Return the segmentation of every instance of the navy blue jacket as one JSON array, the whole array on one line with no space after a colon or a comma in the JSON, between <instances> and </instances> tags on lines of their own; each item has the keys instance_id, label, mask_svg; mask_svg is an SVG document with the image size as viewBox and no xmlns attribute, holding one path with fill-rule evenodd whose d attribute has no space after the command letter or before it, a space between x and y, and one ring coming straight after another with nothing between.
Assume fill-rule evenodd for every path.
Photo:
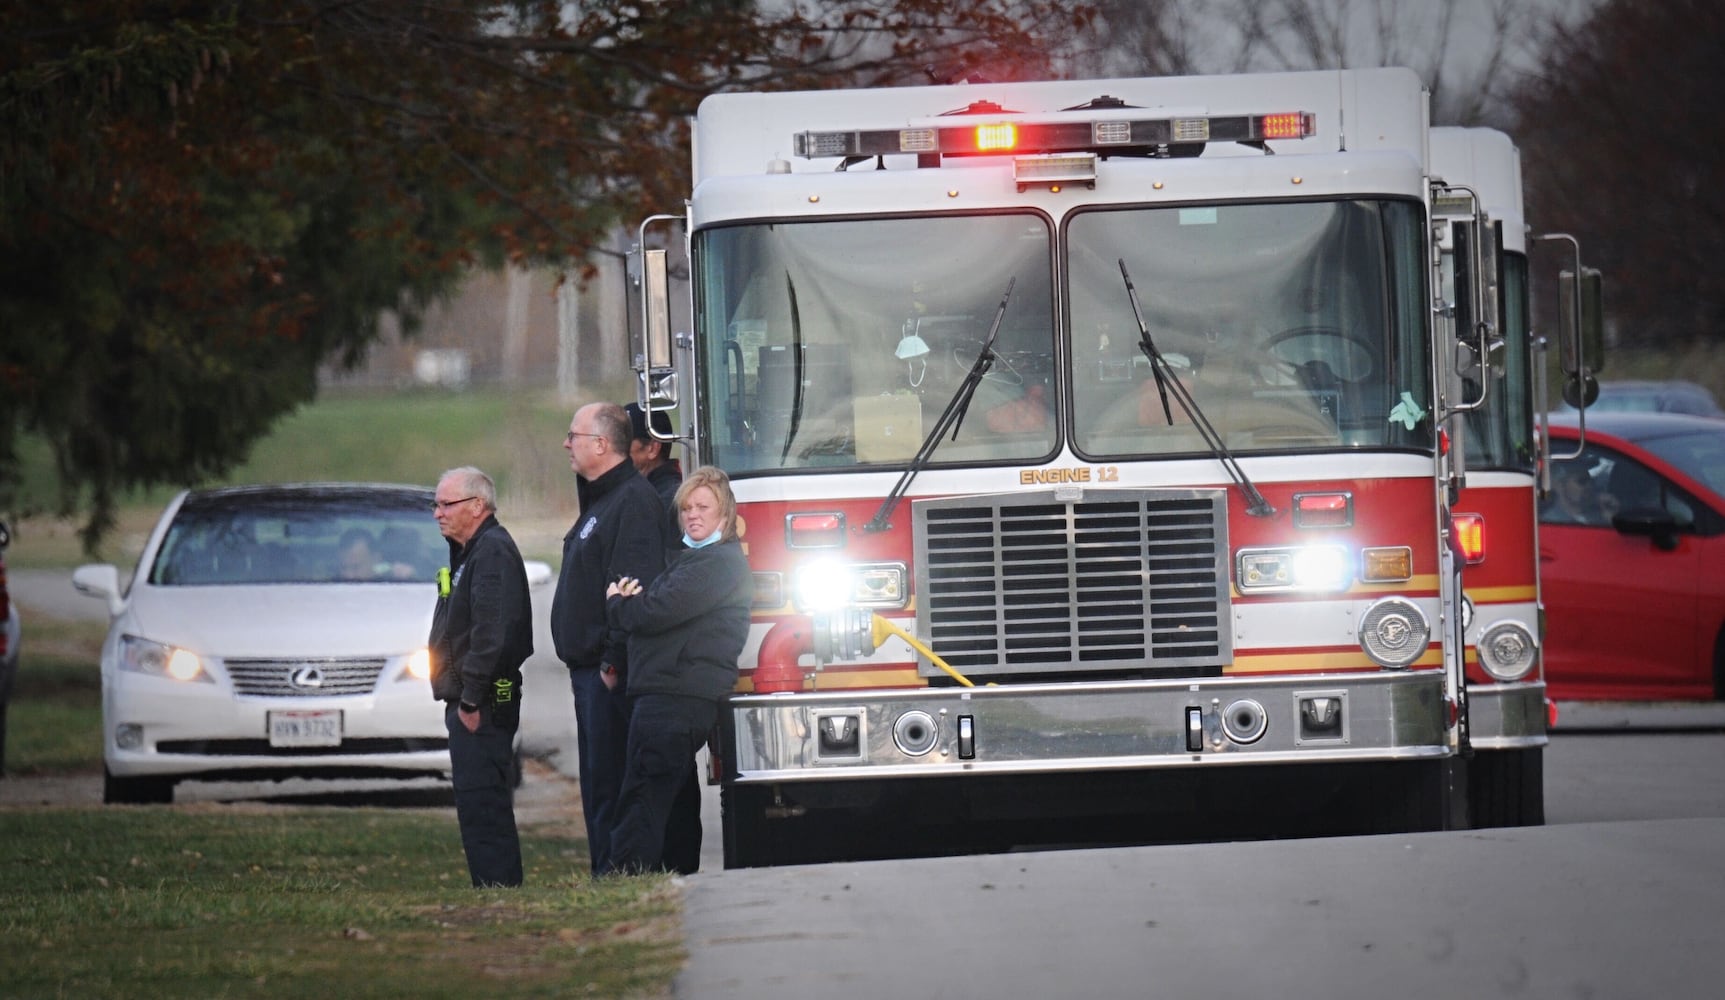
<instances>
[{"instance_id":1,"label":"navy blue jacket","mask_svg":"<svg viewBox=\"0 0 1725 1000\"><path fill-rule=\"evenodd\" d=\"M563 541L562 564L549 620L556 654L570 668L595 668L607 662L624 672L628 661L624 632L608 624L605 606L608 583L627 575L648 585L664 568L663 521L662 507L652 486L626 458L591 482L578 477L577 490L581 513Z\"/></svg>"}]
</instances>

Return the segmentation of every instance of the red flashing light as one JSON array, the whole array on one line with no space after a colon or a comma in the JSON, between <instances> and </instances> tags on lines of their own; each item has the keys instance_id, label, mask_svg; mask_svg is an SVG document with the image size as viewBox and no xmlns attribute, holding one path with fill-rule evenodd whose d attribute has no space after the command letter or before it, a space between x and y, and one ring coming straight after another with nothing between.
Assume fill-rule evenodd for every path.
<instances>
[{"instance_id":1,"label":"red flashing light","mask_svg":"<svg viewBox=\"0 0 1725 1000\"><path fill-rule=\"evenodd\" d=\"M1452 516L1452 534L1457 550L1468 565L1483 563L1485 556L1484 519L1480 514L1458 513Z\"/></svg>"},{"instance_id":2,"label":"red flashing light","mask_svg":"<svg viewBox=\"0 0 1725 1000\"><path fill-rule=\"evenodd\" d=\"M1296 526L1304 528L1311 527L1346 528L1353 524L1351 497L1345 493L1311 493L1295 495L1293 504Z\"/></svg>"},{"instance_id":3,"label":"red flashing light","mask_svg":"<svg viewBox=\"0 0 1725 1000\"><path fill-rule=\"evenodd\" d=\"M1002 151L1015 149L1017 144L1017 127L1011 123L997 123L977 126L975 130L975 143L978 151Z\"/></svg>"},{"instance_id":4,"label":"red flashing light","mask_svg":"<svg viewBox=\"0 0 1725 1000\"><path fill-rule=\"evenodd\" d=\"M1307 134L1306 125L1306 118L1304 114L1295 112L1274 114L1263 116L1260 121L1260 135L1266 139L1302 138Z\"/></svg>"},{"instance_id":5,"label":"red flashing light","mask_svg":"<svg viewBox=\"0 0 1725 1000\"><path fill-rule=\"evenodd\" d=\"M792 513L785 517L786 546L793 549L830 548L842 547L845 542L846 521L843 513Z\"/></svg>"}]
</instances>

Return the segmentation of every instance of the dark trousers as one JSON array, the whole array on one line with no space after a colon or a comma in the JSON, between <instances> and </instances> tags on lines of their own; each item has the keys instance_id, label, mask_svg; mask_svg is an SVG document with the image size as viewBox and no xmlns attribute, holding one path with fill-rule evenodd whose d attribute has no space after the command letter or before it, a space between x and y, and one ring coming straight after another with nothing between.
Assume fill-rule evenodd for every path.
<instances>
[{"instance_id":1,"label":"dark trousers","mask_svg":"<svg viewBox=\"0 0 1725 1000\"><path fill-rule=\"evenodd\" d=\"M702 779L695 761L691 761L686 777L672 803L666 827L663 849L663 864L666 869L684 875L693 874L699 870L703 833L700 814ZM694 749L697 753L701 747L698 743Z\"/></svg>"},{"instance_id":2,"label":"dark trousers","mask_svg":"<svg viewBox=\"0 0 1725 1000\"><path fill-rule=\"evenodd\" d=\"M456 705L445 706L456 810L465 856L474 887L522 885L523 873L520 845L513 809L513 742L519 719L518 707L499 719L497 707L488 704L480 707L481 722L477 732L469 732L459 719Z\"/></svg>"},{"instance_id":3,"label":"dark trousers","mask_svg":"<svg viewBox=\"0 0 1725 1000\"><path fill-rule=\"evenodd\" d=\"M632 873L669 868L665 852L667 830L675 803L685 788L693 783L695 756L717 719L718 704L714 699L669 695L648 694L635 697L629 728L627 763L612 844L612 871Z\"/></svg>"},{"instance_id":4,"label":"dark trousers","mask_svg":"<svg viewBox=\"0 0 1725 1000\"><path fill-rule=\"evenodd\" d=\"M608 871L612 862L613 829L623 780L629 721L627 697L606 688L596 667L571 667L570 676L575 705L579 759L578 774L592 870L596 874Z\"/></svg>"}]
</instances>

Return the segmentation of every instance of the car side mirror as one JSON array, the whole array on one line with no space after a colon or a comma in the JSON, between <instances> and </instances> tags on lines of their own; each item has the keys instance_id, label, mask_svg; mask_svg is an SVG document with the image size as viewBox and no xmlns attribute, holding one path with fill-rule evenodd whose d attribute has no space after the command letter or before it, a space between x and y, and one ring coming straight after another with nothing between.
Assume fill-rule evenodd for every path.
<instances>
[{"instance_id":1,"label":"car side mirror","mask_svg":"<svg viewBox=\"0 0 1725 1000\"><path fill-rule=\"evenodd\" d=\"M110 616L117 616L123 608L117 567L111 564L86 564L75 569L72 575L72 583L75 589L84 595L105 600Z\"/></svg>"},{"instance_id":2,"label":"car side mirror","mask_svg":"<svg viewBox=\"0 0 1725 1000\"><path fill-rule=\"evenodd\" d=\"M1648 537L1656 548L1662 551L1672 551L1676 549L1681 532L1687 526L1679 523L1667 510L1655 507L1640 507L1617 513L1612 520L1613 528L1623 535Z\"/></svg>"}]
</instances>

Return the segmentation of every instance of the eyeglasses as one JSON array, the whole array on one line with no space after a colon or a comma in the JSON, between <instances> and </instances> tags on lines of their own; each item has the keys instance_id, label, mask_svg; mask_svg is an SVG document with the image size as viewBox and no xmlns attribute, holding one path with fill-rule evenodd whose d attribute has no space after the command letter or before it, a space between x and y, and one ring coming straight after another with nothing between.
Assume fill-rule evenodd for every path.
<instances>
[{"instance_id":1,"label":"eyeglasses","mask_svg":"<svg viewBox=\"0 0 1725 1000\"><path fill-rule=\"evenodd\" d=\"M432 506L435 513L462 503L480 498L476 496L469 497L451 501L434 500Z\"/></svg>"},{"instance_id":2,"label":"eyeglasses","mask_svg":"<svg viewBox=\"0 0 1725 1000\"><path fill-rule=\"evenodd\" d=\"M604 440L604 435L592 433L570 431L565 435L564 442L565 446L571 444L576 437L586 437Z\"/></svg>"}]
</instances>

